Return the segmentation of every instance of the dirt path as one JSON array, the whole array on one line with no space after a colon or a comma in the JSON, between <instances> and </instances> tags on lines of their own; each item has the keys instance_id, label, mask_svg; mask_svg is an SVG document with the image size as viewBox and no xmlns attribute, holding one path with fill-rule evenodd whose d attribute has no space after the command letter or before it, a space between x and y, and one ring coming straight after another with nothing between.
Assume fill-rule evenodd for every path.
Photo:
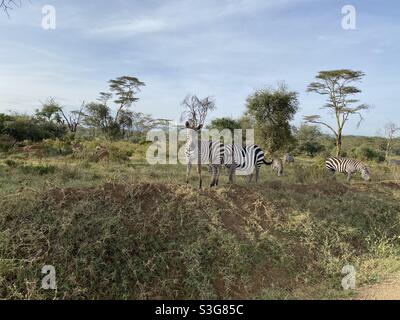
<instances>
[{"instance_id":1,"label":"dirt path","mask_svg":"<svg viewBox=\"0 0 400 320\"><path fill-rule=\"evenodd\" d=\"M400 276L396 276L396 277L388 279L380 283L368 286L363 287L358 290L358 294L355 300L400 300Z\"/></svg>"}]
</instances>

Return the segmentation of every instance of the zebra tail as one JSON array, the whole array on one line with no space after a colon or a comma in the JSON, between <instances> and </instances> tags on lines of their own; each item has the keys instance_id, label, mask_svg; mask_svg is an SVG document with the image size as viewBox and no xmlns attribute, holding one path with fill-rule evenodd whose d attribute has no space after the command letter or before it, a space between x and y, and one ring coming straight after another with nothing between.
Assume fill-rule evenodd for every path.
<instances>
[{"instance_id":1,"label":"zebra tail","mask_svg":"<svg viewBox=\"0 0 400 320\"><path fill-rule=\"evenodd\" d=\"M273 161L274 160L267 161L264 159L263 158L263 163L268 166L272 165Z\"/></svg>"}]
</instances>

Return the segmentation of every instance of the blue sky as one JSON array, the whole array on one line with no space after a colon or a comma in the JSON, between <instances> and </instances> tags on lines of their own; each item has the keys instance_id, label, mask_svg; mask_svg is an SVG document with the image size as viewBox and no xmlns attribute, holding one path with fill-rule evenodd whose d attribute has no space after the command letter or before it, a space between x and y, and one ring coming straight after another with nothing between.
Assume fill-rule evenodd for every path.
<instances>
[{"instance_id":1,"label":"blue sky","mask_svg":"<svg viewBox=\"0 0 400 320\"><path fill-rule=\"evenodd\" d=\"M372 105L373 109L365 114L365 120L357 130L357 118L348 124L345 134L374 135L389 121L400 123L400 105L396 99L399 87L400 55L400 2L396 0L203 0L164 0L132 1L122 0L23 1L22 7L12 11L10 18L0 14L0 112L11 110L30 113L48 96L56 97L68 109L75 109L81 102L95 100L99 92L107 90L107 80L123 75L134 75L147 84L134 108L157 117L179 121L181 110L180 103L188 92L203 96L210 95L215 98L218 109L209 115L209 119L222 116L239 117L245 109L245 100L254 90L285 81L291 89L299 92L300 109L294 124L300 124L303 115L321 113L320 107L324 102L323 98L304 91L318 71L340 68L348 68L365 71L366 76L360 86L363 91L361 101ZM341 25L343 5L354 5L357 13L357 30L344 30ZM56 10L57 30L44 30L41 26L43 5L53 5ZM322 113L326 119L333 121L328 114Z\"/></svg>"}]
</instances>

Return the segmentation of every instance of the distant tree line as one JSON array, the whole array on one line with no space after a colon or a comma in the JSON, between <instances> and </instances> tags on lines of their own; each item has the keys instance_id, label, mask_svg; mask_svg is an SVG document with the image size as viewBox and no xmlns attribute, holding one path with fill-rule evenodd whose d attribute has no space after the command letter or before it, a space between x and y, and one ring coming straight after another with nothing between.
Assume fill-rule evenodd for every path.
<instances>
[{"instance_id":1,"label":"distant tree line","mask_svg":"<svg viewBox=\"0 0 400 320\"><path fill-rule=\"evenodd\" d=\"M347 136L344 144L343 138L344 128L351 116L356 115L362 120L362 112L368 109L368 105L359 103L355 96L361 92L353 83L359 82L364 75L361 71L344 70L320 71L315 81L310 84L307 90L327 97L327 103L322 107L329 110L334 115L335 123L331 124L318 115L307 116L304 123L297 128L290 124L299 109L298 93L288 89L287 85L281 83L276 87L270 87L256 91L247 97L245 113L238 120L227 117L214 119L207 128L220 130L254 129L256 142L272 155L287 152L313 157L318 156L340 155L380 161L391 156L400 154L399 139L400 127L391 122L384 127L385 137L359 143ZM36 142L46 139L74 139L77 133L88 138L103 137L110 139L128 139L133 142L145 141L147 132L156 128L166 129L170 122L165 119L155 119L150 115L132 110L133 103L139 101L138 94L146 84L135 77L123 76L109 81L109 91L100 93L97 101L85 102L70 112L54 98L49 98L41 104L34 115L0 114L0 151L12 148L16 143L26 140ZM182 103L185 117L204 125L207 113L215 108L215 101L209 97L201 99L194 95L188 95ZM323 133L320 129L320 125L329 129L333 135Z\"/></svg>"},{"instance_id":2,"label":"distant tree line","mask_svg":"<svg viewBox=\"0 0 400 320\"><path fill-rule=\"evenodd\" d=\"M15 114L8 115L0 114L0 144L12 147L17 142L26 140L36 142L46 139L65 138L73 139L78 131L90 136L103 136L110 139L130 139L137 142L145 140L146 133L153 128L161 128L167 126L170 121L163 119L154 119L150 115L131 110L132 104L140 99L136 96L145 84L134 77L124 76L109 81L110 92L101 92L98 101L88 103L82 102L81 106L75 110L69 112L53 98L45 100L32 116ZM110 105L114 103L114 109Z\"/></svg>"}]
</instances>

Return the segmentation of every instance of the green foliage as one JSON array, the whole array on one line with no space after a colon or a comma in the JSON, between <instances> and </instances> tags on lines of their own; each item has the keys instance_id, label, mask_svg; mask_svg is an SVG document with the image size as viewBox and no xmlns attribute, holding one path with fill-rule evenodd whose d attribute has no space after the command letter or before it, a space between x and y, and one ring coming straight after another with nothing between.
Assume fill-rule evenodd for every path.
<instances>
[{"instance_id":1,"label":"green foliage","mask_svg":"<svg viewBox=\"0 0 400 320\"><path fill-rule=\"evenodd\" d=\"M362 119L362 112L370 108L367 104L359 104L359 100L355 99L355 95L362 91L353 85L353 84L360 81L365 75L363 72L346 69L339 69L341 70L320 71L316 77L316 81L311 83L306 90L309 92L313 92L327 97L326 104L322 107L328 109L335 117L336 121L336 125L331 125L323 121L320 115L312 115L304 117L306 122L325 126L327 128L333 133L336 139L336 156L340 156L342 151L342 143L343 132L345 125L351 116L355 115L360 117L360 123Z\"/></svg>"},{"instance_id":2,"label":"green foliage","mask_svg":"<svg viewBox=\"0 0 400 320\"><path fill-rule=\"evenodd\" d=\"M296 149L297 153L304 154L313 157L325 151L325 146L321 142L325 137L321 132L318 127L314 126L310 126L303 123L298 130L296 130L295 136L297 145Z\"/></svg>"},{"instance_id":3,"label":"green foliage","mask_svg":"<svg viewBox=\"0 0 400 320\"><path fill-rule=\"evenodd\" d=\"M0 134L0 152L7 152L15 145L16 141L13 137L7 134Z\"/></svg>"},{"instance_id":4,"label":"green foliage","mask_svg":"<svg viewBox=\"0 0 400 320\"><path fill-rule=\"evenodd\" d=\"M55 122L59 123L61 122L61 118L60 113L61 108L57 101L53 98L48 98L42 105L41 109L36 110L36 117L44 121L51 122Z\"/></svg>"},{"instance_id":5,"label":"green foliage","mask_svg":"<svg viewBox=\"0 0 400 320\"><path fill-rule=\"evenodd\" d=\"M22 141L27 140L36 142L41 141L44 139L56 138L60 138L64 136L67 132L66 127L57 124L52 122L43 121L39 119L33 117L21 115L10 116L8 121L4 123L3 130L3 134L6 134L18 141Z\"/></svg>"},{"instance_id":6,"label":"green foliage","mask_svg":"<svg viewBox=\"0 0 400 320\"><path fill-rule=\"evenodd\" d=\"M329 179L328 173L325 168L325 161L322 159L310 165L306 165L297 163L293 166L293 177L295 182L304 184L305 183L313 183L323 181Z\"/></svg>"},{"instance_id":7,"label":"green foliage","mask_svg":"<svg viewBox=\"0 0 400 320\"><path fill-rule=\"evenodd\" d=\"M266 148L269 153L273 153L284 148L284 147L293 142L292 130L289 122L292 120L299 107L298 96L296 92L289 91L285 85L281 85L276 89L272 89L270 88L256 91L256 92L247 98L247 111L246 113L249 117L254 119L255 127L259 131L262 141L260 144L266 146Z\"/></svg>"},{"instance_id":8,"label":"green foliage","mask_svg":"<svg viewBox=\"0 0 400 320\"><path fill-rule=\"evenodd\" d=\"M385 152L374 149L367 145L361 145L351 151L350 155L358 159L363 160L367 160L381 162L385 161Z\"/></svg>"},{"instance_id":9,"label":"green foliage","mask_svg":"<svg viewBox=\"0 0 400 320\"><path fill-rule=\"evenodd\" d=\"M219 131L222 131L226 129L231 131L233 135L235 129L241 129L241 125L240 121L231 118L227 118L225 117L223 118L218 118L211 121L211 126L210 124L209 129L215 129Z\"/></svg>"}]
</instances>

